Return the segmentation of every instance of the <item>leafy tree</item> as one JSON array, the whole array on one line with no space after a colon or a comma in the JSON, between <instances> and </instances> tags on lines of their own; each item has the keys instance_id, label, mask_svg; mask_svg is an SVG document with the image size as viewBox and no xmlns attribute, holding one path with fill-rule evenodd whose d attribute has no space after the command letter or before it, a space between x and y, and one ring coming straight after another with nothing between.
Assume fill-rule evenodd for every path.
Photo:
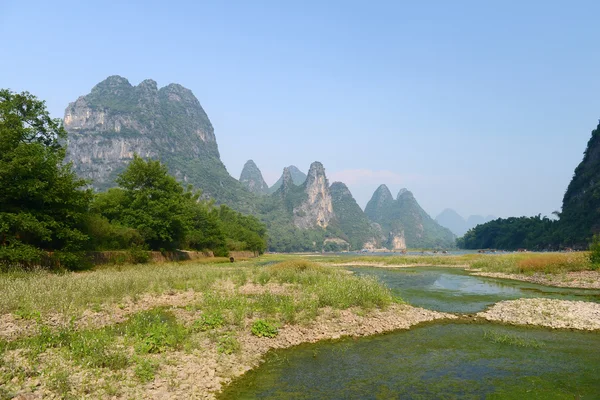
<instances>
[{"instance_id":1,"label":"leafy tree","mask_svg":"<svg viewBox=\"0 0 600 400\"><path fill-rule=\"evenodd\" d=\"M228 252L226 244L226 237L223 229L223 225L219 217L218 212L213 212L213 201L204 201L200 200L201 192L193 193L190 187L185 196L185 209L184 209L187 231L185 242L185 247L196 250L212 250L216 256L226 256Z\"/></svg>"},{"instance_id":2,"label":"leafy tree","mask_svg":"<svg viewBox=\"0 0 600 400\"><path fill-rule=\"evenodd\" d=\"M257 253L262 253L266 250L267 244L267 233L266 228L256 217L242 214L233 210L225 205L221 205L217 212L222 223L225 234L229 239L239 243L239 249L243 249L253 251ZM231 248L229 250L235 250Z\"/></svg>"},{"instance_id":3,"label":"leafy tree","mask_svg":"<svg viewBox=\"0 0 600 400\"><path fill-rule=\"evenodd\" d=\"M139 233L145 244L152 249L176 249L211 250L217 255L226 256L229 250L251 250L257 252L264 252L266 245L266 228L255 217L245 216L225 206L215 208L212 201L201 200L201 192L193 192L191 185L185 190L179 182L169 175L166 167L158 161L144 160L136 155L127 168L117 179L119 186L98 195L92 207L93 211L101 215L106 221L94 230L100 233L113 232L116 238L111 241L98 241L109 245L129 243L137 245L135 232ZM98 223L104 222L100 219Z\"/></svg>"},{"instance_id":4,"label":"leafy tree","mask_svg":"<svg viewBox=\"0 0 600 400\"><path fill-rule=\"evenodd\" d=\"M92 193L84 189L86 182L76 177L69 164L63 164L66 150L62 145L67 135L60 120L50 118L44 103L28 92L16 93L2 88L0 97L0 262L9 265L13 263L36 264L49 252L66 267L76 267L78 259L75 254L80 250L88 238L81 230L81 224L87 212Z\"/></svg>"},{"instance_id":5,"label":"leafy tree","mask_svg":"<svg viewBox=\"0 0 600 400\"><path fill-rule=\"evenodd\" d=\"M136 229L151 249L175 249L181 245L187 232L184 211L184 190L180 183L173 177L169 175L166 167L158 161L150 160L146 161L136 155L125 171L118 176L117 181L119 188L113 188L104 193L100 194L94 207L111 221L115 221L124 226Z\"/></svg>"}]
</instances>

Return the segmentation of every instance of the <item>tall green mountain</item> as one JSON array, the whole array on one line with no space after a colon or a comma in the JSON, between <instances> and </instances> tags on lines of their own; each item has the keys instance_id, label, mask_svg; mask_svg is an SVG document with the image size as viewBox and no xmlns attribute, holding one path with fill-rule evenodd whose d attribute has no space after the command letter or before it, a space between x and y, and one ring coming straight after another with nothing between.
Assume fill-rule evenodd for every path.
<instances>
[{"instance_id":1,"label":"tall green mountain","mask_svg":"<svg viewBox=\"0 0 600 400\"><path fill-rule=\"evenodd\" d=\"M244 186L251 192L257 194L263 195L269 193L269 188L267 184L264 180L262 174L260 170L253 160L248 160L245 164L242 170L239 181Z\"/></svg>"},{"instance_id":2,"label":"tall green mountain","mask_svg":"<svg viewBox=\"0 0 600 400\"><path fill-rule=\"evenodd\" d=\"M260 212L269 229L270 242L269 246L272 251L309 251L359 249L368 243L373 247L378 245L369 221L352 196L345 184L337 182L330 186L323 165L319 162L313 162L303 183L297 186L294 182L291 166L284 168L280 186L273 194L263 197Z\"/></svg>"},{"instance_id":3,"label":"tall green mountain","mask_svg":"<svg viewBox=\"0 0 600 400\"><path fill-rule=\"evenodd\" d=\"M593 234L600 232L600 120L598 126L593 130L584 153L583 159L574 171L574 175L568 187L563 199L562 211L560 215L560 228L564 244L582 248L586 248Z\"/></svg>"},{"instance_id":4,"label":"tall green mountain","mask_svg":"<svg viewBox=\"0 0 600 400\"><path fill-rule=\"evenodd\" d=\"M450 230L441 226L430 217L420 206L411 192L406 189L401 189L396 199L397 207L397 217L404 230L407 246L413 248L446 248L455 246L455 237Z\"/></svg>"},{"instance_id":5,"label":"tall green mountain","mask_svg":"<svg viewBox=\"0 0 600 400\"><path fill-rule=\"evenodd\" d=\"M335 182L330 186L330 190L332 201L333 211L336 217L334 223L340 230L344 239L350 243L351 249L356 250L363 248L366 244L370 247L379 247L371 226L370 221L355 200L347 186L341 182Z\"/></svg>"},{"instance_id":6,"label":"tall green mountain","mask_svg":"<svg viewBox=\"0 0 600 400\"><path fill-rule=\"evenodd\" d=\"M111 76L94 87L90 93L77 99L66 108L64 122L68 135L68 160L73 162L75 170L79 176L92 180L92 186L98 190L103 190L114 185L115 178L133 158L136 153L145 158L159 159L166 164L170 172L179 180L203 190L205 194L214 198L219 202L228 204L240 210L252 210L256 199L238 181L231 177L221 161L213 127L203 108L191 91L178 84L171 84L159 89L154 80L146 80L133 87L126 78L118 76Z\"/></svg>"},{"instance_id":7,"label":"tall green mountain","mask_svg":"<svg viewBox=\"0 0 600 400\"><path fill-rule=\"evenodd\" d=\"M289 165L291 166L286 167L289 173L294 184L298 186L301 185L306 181L307 175L301 171L294 165ZM276 192L281 186L283 181L283 174L274 185L269 188L269 192L272 193Z\"/></svg>"},{"instance_id":8,"label":"tall green mountain","mask_svg":"<svg viewBox=\"0 0 600 400\"><path fill-rule=\"evenodd\" d=\"M411 192L406 189L401 189L395 201L386 185L380 185L365 208L365 213L370 220L379 226L383 240L387 247L392 249L415 248L442 248L453 247L455 239L451 231L439 225L421 208Z\"/></svg>"}]
</instances>

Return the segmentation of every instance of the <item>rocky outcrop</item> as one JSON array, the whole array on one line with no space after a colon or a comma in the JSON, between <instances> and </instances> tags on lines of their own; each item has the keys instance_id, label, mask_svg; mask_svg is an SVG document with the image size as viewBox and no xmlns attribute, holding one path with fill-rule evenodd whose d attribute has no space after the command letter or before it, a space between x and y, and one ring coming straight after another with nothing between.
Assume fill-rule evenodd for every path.
<instances>
[{"instance_id":1,"label":"rocky outcrop","mask_svg":"<svg viewBox=\"0 0 600 400\"><path fill-rule=\"evenodd\" d=\"M248 160L245 164L241 173L240 178L240 182L251 192L258 194L266 194L269 192L269 188L264 180L261 172L258 167L253 160Z\"/></svg>"},{"instance_id":2,"label":"rocky outcrop","mask_svg":"<svg viewBox=\"0 0 600 400\"><path fill-rule=\"evenodd\" d=\"M386 185L380 185L365 208L365 213L371 221L377 224L381 231L381 236L389 249L400 250L407 248L443 248L454 247L454 235L446 228L441 227L421 208L411 192L406 189L401 189L395 200Z\"/></svg>"},{"instance_id":3,"label":"rocky outcrop","mask_svg":"<svg viewBox=\"0 0 600 400\"><path fill-rule=\"evenodd\" d=\"M247 193L238 182L229 175L221 161L213 127L205 111L191 91L178 84L171 84L158 90L155 80L145 80L135 87L126 79L119 76L111 76L94 87L90 93L69 104L65 111L64 122L68 135L67 160L73 162L75 172L81 177L92 180L92 186L100 191L114 185L115 178L126 166L135 154L148 158L158 159L165 163L172 174L182 181L193 185L220 202L250 205Z\"/></svg>"},{"instance_id":4,"label":"rocky outcrop","mask_svg":"<svg viewBox=\"0 0 600 400\"><path fill-rule=\"evenodd\" d=\"M303 184L306 181L307 175L301 171L294 165L291 165L283 169L289 174L294 185L299 186ZM283 174L273 186L269 188L269 193L273 193L277 191L281 186L283 182Z\"/></svg>"},{"instance_id":5,"label":"rocky outcrop","mask_svg":"<svg viewBox=\"0 0 600 400\"><path fill-rule=\"evenodd\" d=\"M400 231L402 232L390 232L390 239L389 241L391 250L403 250L407 248L406 244L406 240L404 236L404 231Z\"/></svg>"},{"instance_id":6,"label":"rocky outcrop","mask_svg":"<svg viewBox=\"0 0 600 400\"><path fill-rule=\"evenodd\" d=\"M334 217L332 201L328 182L323 165L319 162L313 162L310 167L305 183L303 187L306 197L301 204L293 209L294 217L294 225L301 229L306 229L316 227L326 228Z\"/></svg>"}]
</instances>

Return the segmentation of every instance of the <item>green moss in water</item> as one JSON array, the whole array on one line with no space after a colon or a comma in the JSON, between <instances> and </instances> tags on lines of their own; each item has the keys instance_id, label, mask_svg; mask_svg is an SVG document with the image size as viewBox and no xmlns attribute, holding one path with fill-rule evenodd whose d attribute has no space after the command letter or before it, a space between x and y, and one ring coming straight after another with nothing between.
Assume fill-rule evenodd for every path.
<instances>
[{"instance_id":1,"label":"green moss in water","mask_svg":"<svg viewBox=\"0 0 600 400\"><path fill-rule=\"evenodd\" d=\"M235 381L220 395L220 399L436 399L592 399L597 398L600 388L600 334L594 333L522 328L491 324L442 323L426 325L409 330L374 337L308 344L269 353L264 364Z\"/></svg>"}]
</instances>

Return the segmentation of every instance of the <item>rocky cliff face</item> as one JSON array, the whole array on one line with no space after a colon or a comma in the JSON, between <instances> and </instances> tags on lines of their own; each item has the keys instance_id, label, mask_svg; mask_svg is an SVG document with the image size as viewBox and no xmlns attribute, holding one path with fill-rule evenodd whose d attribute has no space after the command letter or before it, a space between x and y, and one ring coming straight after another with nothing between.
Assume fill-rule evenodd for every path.
<instances>
[{"instance_id":1,"label":"rocky cliff face","mask_svg":"<svg viewBox=\"0 0 600 400\"><path fill-rule=\"evenodd\" d=\"M443 248L454 247L454 235L446 228L441 227L421 208L411 192L406 189L401 189L395 201L386 185L381 185L375 192L372 198L367 205L365 213L371 221L378 224L381 229L381 235L387 247L391 249L418 248Z\"/></svg>"},{"instance_id":2,"label":"rocky cliff face","mask_svg":"<svg viewBox=\"0 0 600 400\"><path fill-rule=\"evenodd\" d=\"M266 194L269 192L269 188L264 180L261 172L258 167L253 160L248 160L245 164L241 173L240 178L240 182L244 186L251 192L258 194Z\"/></svg>"},{"instance_id":3,"label":"rocky cliff face","mask_svg":"<svg viewBox=\"0 0 600 400\"><path fill-rule=\"evenodd\" d=\"M334 217L332 201L328 182L323 165L319 162L313 162L310 167L305 183L303 187L306 197L299 206L294 208L294 225L301 229L306 229L318 226L322 228L326 228Z\"/></svg>"},{"instance_id":4,"label":"rocky cliff face","mask_svg":"<svg viewBox=\"0 0 600 400\"><path fill-rule=\"evenodd\" d=\"M215 197L217 201L238 204L249 204L248 196L237 181L230 176L220 160L218 148L212 124L199 102L191 91L178 84L172 84L159 89L154 80L146 80L133 87L126 78L111 76L94 87L90 93L69 104L65 112L64 121L68 134L68 161L72 161L79 176L92 180L92 184L98 191L113 186L115 177L123 170L136 153L143 157L159 159L166 164L172 174L181 180L203 190L208 195Z\"/></svg>"},{"instance_id":5,"label":"rocky cliff face","mask_svg":"<svg viewBox=\"0 0 600 400\"><path fill-rule=\"evenodd\" d=\"M561 233L564 237L565 244L581 248L586 248L593 234L600 232L600 120L598 126L593 130L582 160L575 170L574 175L563 198L563 204L560 219Z\"/></svg>"},{"instance_id":6,"label":"rocky cliff face","mask_svg":"<svg viewBox=\"0 0 600 400\"><path fill-rule=\"evenodd\" d=\"M288 171L292 180L295 185L300 186L306 181L307 175L301 171L294 165L291 165L283 169ZM283 175L279 179L273 186L269 188L269 192L272 193L276 192L281 186L283 181Z\"/></svg>"}]
</instances>

